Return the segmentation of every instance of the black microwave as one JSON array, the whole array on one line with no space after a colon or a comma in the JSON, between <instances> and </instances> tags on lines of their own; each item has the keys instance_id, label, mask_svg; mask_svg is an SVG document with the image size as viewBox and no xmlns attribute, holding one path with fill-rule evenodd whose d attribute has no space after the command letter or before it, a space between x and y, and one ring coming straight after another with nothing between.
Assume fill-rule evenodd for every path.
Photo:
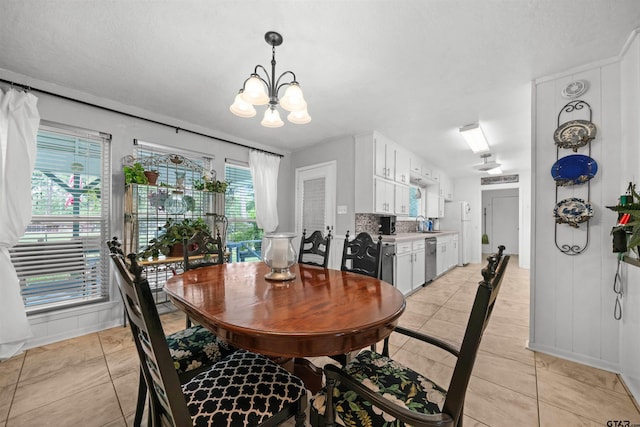
<instances>
[{"instance_id":1,"label":"black microwave","mask_svg":"<svg viewBox=\"0 0 640 427\"><path fill-rule=\"evenodd\" d=\"M380 216L380 233L384 235L396 235L396 216Z\"/></svg>"}]
</instances>

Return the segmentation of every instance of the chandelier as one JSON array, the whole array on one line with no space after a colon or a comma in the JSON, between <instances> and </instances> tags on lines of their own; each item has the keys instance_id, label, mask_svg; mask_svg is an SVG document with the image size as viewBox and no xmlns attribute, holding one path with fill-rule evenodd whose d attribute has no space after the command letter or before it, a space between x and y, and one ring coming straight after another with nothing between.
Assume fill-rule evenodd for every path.
<instances>
[{"instance_id":1,"label":"chandelier","mask_svg":"<svg viewBox=\"0 0 640 427\"><path fill-rule=\"evenodd\" d=\"M234 102L230 107L231 112L240 117L252 117L256 115L255 105L268 105L261 123L264 127L278 128L284 124L276 107L278 103L284 109L290 112L286 119L295 124L305 124L311 121L303 95L295 75L292 71L285 71L276 80L275 73L276 62L275 57L275 47L282 44L283 38L278 32L270 31L265 34L265 41L272 46L271 74L261 65L256 65L254 71L244 83L235 98ZM291 81L281 83L281 79L290 74ZM284 96L280 99L278 95L281 89L286 86ZM259 70L263 73L264 77L258 74Z\"/></svg>"}]
</instances>

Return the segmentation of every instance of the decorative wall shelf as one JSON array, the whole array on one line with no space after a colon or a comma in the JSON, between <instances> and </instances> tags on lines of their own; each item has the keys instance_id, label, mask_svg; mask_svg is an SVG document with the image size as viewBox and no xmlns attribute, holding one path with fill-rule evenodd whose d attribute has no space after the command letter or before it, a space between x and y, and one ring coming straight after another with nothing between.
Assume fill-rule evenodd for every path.
<instances>
[{"instance_id":1,"label":"decorative wall shelf","mask_svg":"<svg viewBox=\"0 0 640 427\"><path fill-rule=\"evenodd\" d=\"M585 251L589 243L589 221L593 215L593 211L590 201L590 183L597 171L597 163L591 157L591 143L596 135L596 128L592 121L592 110L588 103L580 100L575 100L566 104L558 114L557 123L557 128L553 135L556 146L556 162L550 170L556 184L554 217L555 215L554 241L556 246L562 253L572 256L577 255ZM584 242L576 244L559 242L558 228L563 224L579 230L584 223ZM588 120L572 120L561 123L562 113L571 113L588 108ZM570 149L575 153L583 147L587 147L587 155L574 154L569 156L560 156L560 149ZM582 196L576 198L576 193Z\"/></svg>"}]
</instances>

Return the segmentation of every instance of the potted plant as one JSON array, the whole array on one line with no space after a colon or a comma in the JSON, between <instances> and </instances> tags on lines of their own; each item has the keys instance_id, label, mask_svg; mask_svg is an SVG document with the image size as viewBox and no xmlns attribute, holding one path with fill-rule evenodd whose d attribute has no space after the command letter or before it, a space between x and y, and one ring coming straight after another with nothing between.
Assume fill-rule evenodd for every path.
<instances>
[{"instance_id":1,"label":"potted plant","mask_svg":"<svg viewBox=\"0 0 640 427\"><path fill-rule=\"evenodd\" d=\"M156 185L157 180L159 176L159 172L156 170L146 170L145 169L144 174L147 179L149 185Z\"/></svg>"},{"instance_id":2,"label":"potted plant","mask_svg":"<svg viewBox=\"0 0 640 427\"><path fill-rule=\"evenodd\" d=\"M137 162L129 165L124 165L123 169L125 176L125 184L130 184L134 183L139 184L148 184L149 181L145 175L145 170L141 163Z\"/></svg>"},{"instance_id":3,"label":"potted plant","mask_svg":"<svg viewBox=\"0 0 640 427\"><path fill-rule=\"evenodd\" d=\"M210 229L207 223L201 218L195 218L191 219L187 218L180 221L168 219L158 237L150 240L148 245L139 252L140 257L144 259L150 258L156 258L161 255L170 256L182 256L182 247L183 237L190 238L196 231L204 231L210 234Z\"/></svg>"},{"instance_id":4,"label":"potted plant","mask_svg":"<svg viewBox=\"0 0 640 427\"><path fill-rule=\"evenodd\" d=\"M628 202L623 205L610 206L609 208L621 214L618 224L612 228L611 233L612 235L617 232L624 231L627 235L627 248L632 249L636 252L636 255L640 256L640 251L638 246L640 245L640 194L636 193L635 184L629 184L629 193L626 197L636 202ZM629 214L628 218L624 219L624 214Z\"/></svg>"}]
</instances>

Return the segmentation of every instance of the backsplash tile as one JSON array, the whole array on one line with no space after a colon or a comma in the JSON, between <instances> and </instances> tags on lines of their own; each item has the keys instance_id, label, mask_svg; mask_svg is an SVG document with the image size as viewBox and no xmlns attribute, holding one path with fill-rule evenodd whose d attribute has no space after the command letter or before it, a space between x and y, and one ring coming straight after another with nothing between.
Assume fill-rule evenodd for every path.
<instances>
[{"instance_id":1,"label":"backsplash tile","mask_svg":"<svg viewBox=\"0 0 640 427\"><path fill-rule=\"evenodd\" d=\"M372 235L379 235L379 219L380 215L364 213L355 213L355 235L361 232L366 232ZM415 220L402 220L397 217L396 226L396 233L409 233L417 231L417 224Z\"/></svg>"}]
</instances>

